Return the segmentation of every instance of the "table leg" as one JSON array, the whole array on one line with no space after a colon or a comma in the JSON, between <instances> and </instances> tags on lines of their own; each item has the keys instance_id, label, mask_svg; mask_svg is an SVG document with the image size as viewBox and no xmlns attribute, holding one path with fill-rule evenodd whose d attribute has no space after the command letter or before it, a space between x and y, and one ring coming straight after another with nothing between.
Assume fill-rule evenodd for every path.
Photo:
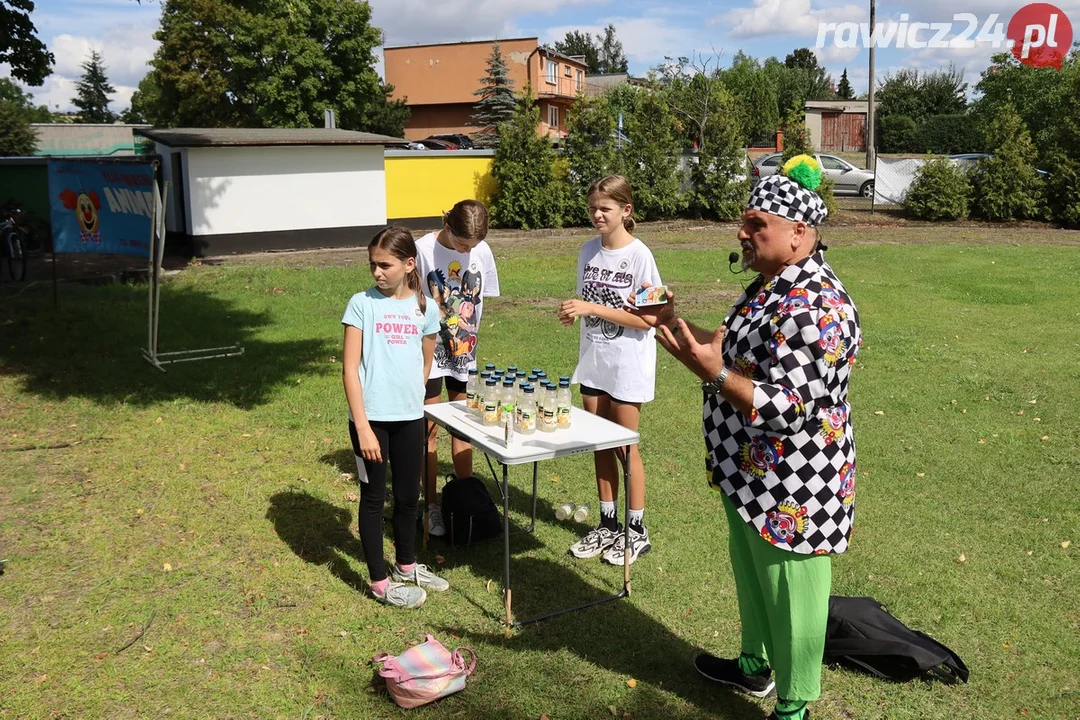
<instances>
[{"instance_id":1,"label":"table leg","mask_svg":"<svg viewBox=\"0 0 1080 720\"><path fill-rule=\"evenodd\" d=\"M629 554L630 544L630 529L629 525L630 503L630 477L629 454L631 450L631 446L626 446L624 450L624 517L626 520L624 527L625 536L624 537L625 546L624 557L624 592L628 597L631 593L630 568Z\"/></svg>"},{"instance_id":2,"label":"table leg","mask_svg":"<svg viewBox=\"0 0 1080 720\"><path fill-rule=\"evenodd\" d=\"M436 425L432 422L425 421L427 429L423 443L422 450L424 460L421 481L422 485L423 509L422 521L423 527L423 549L427 550L429 546L429 509L430 499L428 493L428 484L426 479L428 474L428 454L427 450L429 439L435 432Z\"/></svg>"},{"instance_id":3,"label":"table leg","mask_svg":"<svg viewBox=\"0 0 1080 720\"><path fill-rule=\"evenodd\" d=\"M506 616L506 630L508 637L513 626L511 602L510 549L509 512L508 469L507 465L502 464L502 477L504 548L504 600Z\"/></svg>"},{"instance_id":4,"label":"table leg","mask_svg":"<svg viewBox=\"0 0 1080 720\"><path fill-rule=\"evenodd\" d=\"M538 463L534 461L533 466L532 506L531 523L528 532L534 532L536 523L537 503L538 481Z\"/></svg>"}]
</instances>

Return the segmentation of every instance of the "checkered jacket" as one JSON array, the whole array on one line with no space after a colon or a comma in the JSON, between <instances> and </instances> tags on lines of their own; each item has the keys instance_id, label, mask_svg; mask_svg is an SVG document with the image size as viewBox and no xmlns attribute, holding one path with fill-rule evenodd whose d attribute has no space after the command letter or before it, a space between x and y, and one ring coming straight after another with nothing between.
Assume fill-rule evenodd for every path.
<instances>
[{"instance_id":1,"label":"checkered jacket","mask_svg":"<svg viewBox=\"0 0 1080 720\"><path fill-rule=\"evenodd\" d=\"M723 351L727 368L754 381L753 406L748 418L719 395L705 394L703 424L711 482L729 497L744 520L767 541L780 548L802 554L842 553L847 547L854 517L855 449L848 399L848 378L862 339L856 307L819 251L766 282L760 277L752 283L727 317Z\"/></svg>"}]
</instances>

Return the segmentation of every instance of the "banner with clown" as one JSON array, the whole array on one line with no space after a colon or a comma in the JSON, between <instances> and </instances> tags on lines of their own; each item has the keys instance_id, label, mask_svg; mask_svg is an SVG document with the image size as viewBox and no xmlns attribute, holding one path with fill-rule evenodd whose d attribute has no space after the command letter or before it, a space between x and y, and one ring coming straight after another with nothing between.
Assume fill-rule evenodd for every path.
<instances>
[{"instance_id":1,"label":"banner with clown","mask_svg":"<svg viewBox=\"0 0 1080 720\"><path fill-rule=\"evenodd\" d=\"M92 160L49 160L48 178L54 251L61 253L113 253L148 256L154 203L153 189L154 171L151 161L130 163L103 162Z\"/></svg>"}]
</instances>

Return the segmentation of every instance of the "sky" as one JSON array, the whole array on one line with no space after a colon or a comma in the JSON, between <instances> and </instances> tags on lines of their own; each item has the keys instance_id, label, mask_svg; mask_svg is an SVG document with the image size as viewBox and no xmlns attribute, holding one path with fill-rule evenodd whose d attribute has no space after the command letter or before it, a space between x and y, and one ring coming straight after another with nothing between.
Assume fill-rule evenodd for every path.
<instances>
[{"instance_id":1,"label":"sky","mask_svg":"<svg viewBox=\"0 0 1080 720\"><path fill-rule=\"evenodd\" d=\"M837 82L844 68L857 94L868 90L868 51L859 46L838 47L835 30L825 33L823 47L817 47L822 23L868 23L870 3L841 0L550 0L528 4L517 0L370 0L374 25L382 29L387 46L535 36L543 43L555 43L571 29L599 34L605 26L612 23L628 57L630 73L641 76L668 57L690 57L727 67L738 50L758 58L783 57L798 47L811 47ZM27 88L36 103L63 111L70 110L82 64L93 47L103 54L108 78L116 88L111 108L118 112L130 106L130 98L147 69L157 44L152 37L158 26L161 4L156 0L38 0L31 16L40 38L57 58L52 73L40 88ZM937 0L877 0L876 22L949 23L951 39L975 22L974 40L987 22L988 38L994 30L993 13L1005 27L1024 3L1013 0L955 0L947 5ZM876 53L876 78L905 67L926 71L957 67L972 89L995 50L991 39L967 48L880 48ZM1080 0L1055 0L1055 4L1074 25L1074 41L1080 33ZM917 39L930 40L936 31L921 31ZM956 13L971 13L971 18L953 19ZM9 75L6 66L0 64L0 76Z\"/></svg>"}]
</instances>

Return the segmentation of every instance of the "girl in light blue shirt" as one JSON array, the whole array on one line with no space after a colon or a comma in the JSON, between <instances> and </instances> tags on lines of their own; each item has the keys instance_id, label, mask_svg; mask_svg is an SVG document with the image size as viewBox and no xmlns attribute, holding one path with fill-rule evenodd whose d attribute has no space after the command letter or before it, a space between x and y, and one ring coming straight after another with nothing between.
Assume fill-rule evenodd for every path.
<instances>
[{"instance_id":1,"label":"girl in light blue shirt","mask_svg":"<svg viewBox=\"0 0 1080 720\"><path fill-rule=\"evenodd\" d=\"M439 308L423 296L416 264L417 250L412 234L403 227L391 226L378 233L368 246L370 270L376 285L351 297L342 319L344 327L343 380L349 413L349 430L361 485L359 513L360 537L369 571L371 592L378 601L396 607L415 608L425 603L426 591L448 591L448 581L434 575L426 565L415 562L416 519L424 441L423 392L431 365L439 323ZM388 572L382 550L382 516L385 503L387 464L393 465L392 490L394 498L393 529L396 560Z\"/></svg>"}]
</instances>

